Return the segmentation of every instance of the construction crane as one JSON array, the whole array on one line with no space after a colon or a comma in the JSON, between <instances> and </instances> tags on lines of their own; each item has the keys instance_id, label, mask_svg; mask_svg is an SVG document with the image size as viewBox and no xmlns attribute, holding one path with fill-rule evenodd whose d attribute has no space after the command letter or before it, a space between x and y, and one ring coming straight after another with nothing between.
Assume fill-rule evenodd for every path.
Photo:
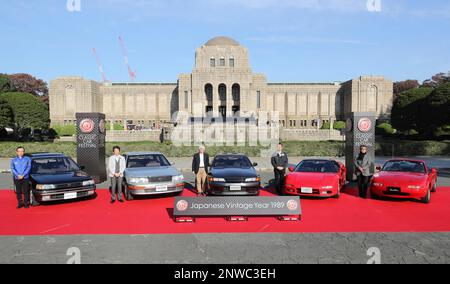
<instances>
[{"instance_id":1,"label":"construction crane","mask_svg":"<svg viewBox=\"0 0 450 284\"><path fill-rule=\"evenodd\" d=\"M99 71L100 71L102 77L102 81L105 83L109 81L106 78L103 67L102 63L98 54L95 48L92 49L94 56L95 56Z\"/></svg>"},{"instance_id":2,"label":"construction crane","mask_svg":"<svg viewBox=\"0 0 450 284\"><path fill-rule=\"evenodd\" d=\"M119 40L124 58L125 63L128 69L129 76L131 81L134 82L136 78L136 72L132 70L132 69L129 62L128 53L123 39L120 35L119 37Z\"/></svg>"}]
</instances>

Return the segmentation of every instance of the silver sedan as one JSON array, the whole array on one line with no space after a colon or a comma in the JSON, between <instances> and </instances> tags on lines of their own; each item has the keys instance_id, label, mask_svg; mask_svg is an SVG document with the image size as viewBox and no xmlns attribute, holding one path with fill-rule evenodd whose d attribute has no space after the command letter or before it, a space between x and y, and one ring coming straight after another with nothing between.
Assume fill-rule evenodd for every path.
<instances>
[{"instance_id":1,"label":"silver sedan","mask_svg":"<svg viewBox=\"0 0 450 284\"><path fill-rule=\"evenodd\" d=\"M185 182L184 176L171 164L163 154L154 152L136 152L125 155L126 163L126 169L124 175L124 184L125 196L127 200L131 200L136 196L162 195L167 194L176 194L180 193L184 190Z\"/></svg>"}]
</instances>

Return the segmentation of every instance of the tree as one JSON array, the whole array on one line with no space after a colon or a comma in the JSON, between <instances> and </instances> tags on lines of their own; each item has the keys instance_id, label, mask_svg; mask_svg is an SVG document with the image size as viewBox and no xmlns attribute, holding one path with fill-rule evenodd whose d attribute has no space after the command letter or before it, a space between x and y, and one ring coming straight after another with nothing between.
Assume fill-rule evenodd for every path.
<instances>
[{"instance_id":1,"label":"tree","mask_svg":"<svg viewBox=\"0 0 450 284\"><path fill-rule=\"evenodd\" d=\"M394 101L392 110L391 121L394 128L403 131L408 131L412 129L418 130L420 124L421 125L421 121L422 117L421 113L424 111L425 99L430 95L433 90L432 88L424 88L423 87L416 89L412 89L401 93Z\"/></svg>"},{"instance_id":2,"label":"tree","mask_svg":"<svg viewBox=\"0 0 450 284\"><path fill-rule=\"evenodd\" d=\"M450 83L445 83L440 85L432 91L430 95L426 97L422 110L421 122L419 125L421 131L425 133L429 136L433 135L435 131L439 128L444 129L450 125Z\"/></svg>"},{"instance_id":3,"label":"tree","mask_svg":"<svg viewBox=\"0 0 450 284\"><path fill-rule=\"evenodd\" d=\"M13 113L12 109L5 99L0 99L0 128L3 128L12 126L13 122Z\"/></svg>"},{"instance_id":4,"label":"tree","mask_svg":"<svg viewBox=\"0 0 450 284\"><path fill-rule=\"evenodd\" d=\"M381 135L387 137L396 133L396 131L392 126L391 124L387 123L382 123L376 127L376 131L377 135Z\"/></svg>"},{"instance_id":5,"label":"tree","mask_svg":"<svg viewBox=\"0 0 450 284\"><path fill-rule=\"evenodd\" d=\"M33 128L40 129L47 129L49 126L49 110L47 105L43 103L41 99L29 93L11 92L0 94L0 98L7 102L12 109L15 127L17 129Z\"/></svg>"},{"instance_id":6,"label":"tree","mask_svg":"<svg viewBox=\"0 0 450 284\"><path fill-rule=\"evenodd\" d=\"M8 75L2 74L0 74L0 93L8 92L13 91L13 89L11 85L10 79L9 79Z\"/></svg>"},{"instance_id":7,"label":"tree","mask_svg":"<svg viewBox=\"0 0 450 284\"><path fill-rule=\"evenodd\" d=\"M450 72L446 73L439 73L433 76L431 77L433 78L424 81L423 84L424 87L437 87L441 85L446 83L450 83Z\"/></svg>"},{"instance_id":8,"label":"tree","mask_svg":"<svg viewBox=\"0 0 450 284\"><path fill-rule=\"evenodd\" d=\"M27 74L13 74L9 76L11 84L17 92L28 93L44 98L48 96L48 89L47 84L45 81L36 78L31 75Z\"/></svg>"},{"instance_id":9,"label":"tree","mask_svg":"<svg viewBox=\"0 0 450 284\"><path fill-rule=\"evenodd\" d=\"M412 89L416 89L420 87L420 85L418 81L416 80L407 80L405 81L395 82L394 85L394 97L396 97L400 94L404 92Z\"/></svg>"}]
</instances>

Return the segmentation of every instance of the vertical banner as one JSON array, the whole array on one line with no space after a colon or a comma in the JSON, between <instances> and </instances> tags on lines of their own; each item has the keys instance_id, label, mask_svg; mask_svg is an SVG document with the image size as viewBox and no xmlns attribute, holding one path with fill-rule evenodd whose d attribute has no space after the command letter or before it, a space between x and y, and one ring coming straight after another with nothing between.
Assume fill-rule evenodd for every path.
<instances>
[{"instance_id":1,"label":"vertical banner","mask_svg":"<svg viewBox=\"0 0 450 284\"><path fill-rule=\"evenodd\" d=\"M105 158L105 144L106 138L105 115L100 113L76 113L77 125L77 160L79 165L84 167L86 172L93 177L96 183L101 183L107 180Z\"/></svg>"},{"instance_id":2,"label":"vertical banner","mask_svg":"<svg viewBox=\"0 0 450 284\"><path fill-rule=\"evenodd\" d=\"M354 160L359 153L361 145L367 146L368 150L367 154L375 161L375 140L376 118L376 113L355 113L357 112L351 114L348 118L346 123L347 127L346 136L346 145L345 149L346 155L347 179L348 181L352 181L356 179L355 173ZM374 163L372 171L375 172L375 165Z\"/></svg>"}]
</instances>

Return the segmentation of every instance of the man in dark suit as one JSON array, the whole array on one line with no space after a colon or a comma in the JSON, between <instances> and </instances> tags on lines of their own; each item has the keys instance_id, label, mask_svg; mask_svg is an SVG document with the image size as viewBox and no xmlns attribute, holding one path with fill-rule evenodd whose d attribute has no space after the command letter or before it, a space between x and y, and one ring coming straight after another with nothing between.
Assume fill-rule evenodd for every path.
<instances>
[{"instance_id":1,"label":"man in dark suit","mask_svg":"<svg viewBox=\"0 0 450 284\"><path fill-rule=\"evenodd\" d=\"M192 165L192 170L195 176L196 176L197 190L199 196L205 194L205 188L207 176L208 171L210 166L209 161L209 155L204 151L206 150L204 146L200 146L199 148L199 152L198 153L194 155Z\"/></svg>"},{"instance_id":2,"label":"man in dark suit","mask_svg":"<svg viewBox=\"0 0 450 284\"><path fill-rule=\"evenodd\" d=\"M283 189L284 185L284 179L288 165L288 158L287 154L283 151L283 146L280 142L277 147L277 151L272 157L271 161L272 165L274 168L275 182L275 186L276 190L279 195L284 195Z\"/></svg>"}]
</instances>

